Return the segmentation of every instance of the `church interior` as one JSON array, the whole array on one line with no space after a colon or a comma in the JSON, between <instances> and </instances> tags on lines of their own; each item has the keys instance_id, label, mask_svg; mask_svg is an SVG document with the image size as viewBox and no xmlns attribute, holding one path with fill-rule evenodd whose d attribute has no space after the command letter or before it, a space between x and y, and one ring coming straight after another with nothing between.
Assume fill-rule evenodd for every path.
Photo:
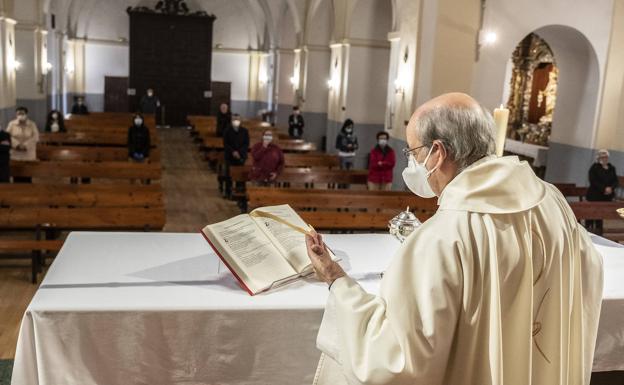
<instances>
[{"instance_id":1,"label":"church interior","mask_svg":"<svg viewBox=\"0 0 624 385\"><path fill-rule=\"evenodd\" d=\"M201 229L263 207L289 204L306 223L327 236L327 244L370 289L379 283L363 273L383 272L391 255L377 261L373 254L397 250L405 238L395 226L418 226L437 214L437 199L414 196L403 181L410 150L406 135L413 112L430 99L451 92L467 93L492 115L497 129L497 156L515 156L563 194L580 224L616 256L604 262L605 288L591 385L621 384L624 380L624 289L608 291L608 281L617 284L624 265L624 192L624 1L611 0L0 0L0 385L58 383L111 384L146 383L179 384L312 384L320 352L315 347L327 290L307 281L275 289L275 293L250 296L238 287L228 264ZM595 198L593 168L613 172L614 182ZM353 250L359 250L376 269L360 270ZM181 358L178 349L197 352ZM289 297L289 289L304 293Z\"/></svg>"}]
</instances>

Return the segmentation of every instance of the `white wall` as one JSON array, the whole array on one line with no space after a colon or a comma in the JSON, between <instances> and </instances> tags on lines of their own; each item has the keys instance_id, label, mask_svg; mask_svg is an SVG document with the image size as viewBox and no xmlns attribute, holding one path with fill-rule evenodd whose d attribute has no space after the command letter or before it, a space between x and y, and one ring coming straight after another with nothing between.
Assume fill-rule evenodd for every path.
<instances>
[{"instance_id":1,"label":"white wall","mask_svg":"<svg viewBox=\"0 0 624 385\"><path fill-rule=\"evenodd\" d=\"M380 124L384 123L386 105L389 58L389 48L378 48L351 46L350 49L348 83L349 81L346 103L346 117L349 117L357 123Z\"/></svg>"},{"instance_id":2,"label":"white wall","mask_svg":"<svg viewBox=\"0 0 624 385\"><path fill-rule=\"evenodd\" d=\"M17 99L34 99L38 97L37 88L37 83L35 67L36 56L35 51L35 33L31 30L24 30L20 29L16 25L15 36L15 57L21 64L21 68L16 73L16 95Z\"/></svg>"},{"instance_id":3,"label":"white wall","mask_svg":"<svg viewBox=\"0 0 624 385\"><path fill-rule=\"evenodd\" d=\"M213 51L211 71L212 71L211 77L213 81L231 82L231 100L248 100L249 68L249 56L247 52L235 53Z\"/></svg>"},{"instance_id":4,"label":"white wall","mask_svg":"<svg viewBox=\"0 0 624 385\"><path fill-rule=\"evenodd\" d=\"M323 113L327 111L328 93L327 81L330 76L330 65L331 53L329 49L323 50L311 49L307 54L307 69L306 90L304 108L305 112L319 112Z\"/></svg>"},{"instance_id":5,"label":"white wall","mask_svg":"<svg viewBox=\"0 0 624 385\"><path fill-rule=\"evenodd\" d=\"M105 76L112 76L125 77L129 76L129 50L127 46L102 43L87 42L85 46L85 64L86 68L85 91L88 94L104 94L104 80Z\"/></svg>"}]
</instances>

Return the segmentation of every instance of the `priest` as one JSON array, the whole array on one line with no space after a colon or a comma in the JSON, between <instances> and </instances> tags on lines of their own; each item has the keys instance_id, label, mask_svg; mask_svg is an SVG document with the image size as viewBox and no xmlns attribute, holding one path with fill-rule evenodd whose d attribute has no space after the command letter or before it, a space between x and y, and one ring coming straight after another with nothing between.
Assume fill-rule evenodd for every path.
<instances>
[{"instance_id":1,"label":"priest","mask_svg":"<svg viewBox=\"0 0 624 385\"><path fill-rule=\"evenodd\" d=\"M435 98L417 109L406 128L408 165L403 174L404 181L411 191L425 198L438 197L438 212L406 239L385 272L378 295L369 294L331 260L320 234L307 235L308 253L318 277L329 284L330 293L317 341L322 354L315 378L316 384L473 385L589 384L603 288L602 259L593 246L588 234L577 222L566 200L555 187L537 178L530 166L514 157L495 157L494 123L489 112L468 95L453 93Z\"/></svg>"}]
</instances>

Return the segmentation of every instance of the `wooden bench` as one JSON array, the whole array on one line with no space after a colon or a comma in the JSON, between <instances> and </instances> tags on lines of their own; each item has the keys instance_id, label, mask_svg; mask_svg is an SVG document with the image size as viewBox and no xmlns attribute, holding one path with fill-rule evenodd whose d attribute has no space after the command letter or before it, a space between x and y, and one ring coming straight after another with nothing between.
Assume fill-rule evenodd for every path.
<instances>
[{"instance_id":1,"label":"wooden bench","mask_svg":"<svg viewBox=\"0 0 624 385\"><path fill-rule=\"evenodd\" d=\"M249 209L265 206L288 204L297 210L305 221L320 230L349 230L388 231L388 221L400 212L409 207L422 222L431 217L437 210L437 199L425 199L408 192L388 191L370 191L281 189L257 187L248 187L247 192Z\"/></svg>"},{"instance_id":2,"label":"wooden bench","mask_svg":"<svg viewBox=\"0 0 624 385\"><path fill-rule=\"evenodd\" d=\"M282 183L307 184L349 184L366 185L368 178L368 170L338 170L323 168L305 168L292 167L285 168L277 178L275 182ZM252 166L232 166L230 169L230 175L233 181L244 182L249 180L248 176Z\"/></svg>"},{"instance_id":3,"label":"wooden bench","mask_svg":"<svg viewBox=\"0 0 624 385\"><path fill-rule=\"evenodd\" d=\"M566 198L575 198L581 201L585 200L587 193L587 187L583 187L577 186L572 183L554 183L555 187L557 187Z\"/></svg>"},{"instance_id":4,"label":"wooden bench","mask_svg":"<svg viewBox=\"0 0 624 385\"><path fill-rule=\"evenodd\" d=\"M616 210L624 206L623 202L617 201L607 202L583 201L581 202L571 202L570 205L578 221L587 220L609 220L624 221L617 213ZM603 236L616 242L624 241L624 228L603 228Z\"/></svg>"},{"instance_id":5,"label":"wooden bench","mask_svg":"<svg viewBox=\"0 0 624 385\"><path fill-rule=\"evenodd\" d=\"M98 147L76 146L65 146L43 145L37 145L37 156L40 161L72 161L95 162L128 161L128 149L119 147ZM156 163L160 161L161 157L159 148L155 148L150 151L150 162Z\"/></svg>"},{"instance_id":6,"label":"wooden bench","mask_svg":"<svg viewBox=\"0 0 624 385\"><path fill-rule=\"evenodd\" d=\"M316 145L310 142L306 142L300 139L287 139L283 140L279 140L275 142L284 152L305 152L316 151ZM223 151L223 138L215 137L204 137L202 143L205 149L216 151ZM256 143L252 142L250 144L250 148Z\"/></svg>"},{"instance_id":7,"label":"wooden bench","mask_svg":"<svg viewBox=\"0 0 624 385\"><path fill-rule=\"evenodd\" d=\"M133 180L137 179L156 180L161 179L161 167L160 163L109 162L95 162L91 163L87 162L65 161L35 161L31 162L21 161L11 161L11 176L17 177L62 178L73 177L111 179L126 179Z\"/></svg>"},{"instance_id":8,"label":"wooden bench","mask_svg":"<svg viewBox=\"0 0 624 385\"><path fill-rule=\"evenodd\" d=\"M39 144L72 145L111 146L126 147L128 142L127 132L123 133L87 132L68 132L66 133L41 133L39 139ZM158 144L158 136L152 135L151 138L151 147L156 147Z\"/></svg>"},{"instance_id":9,"label":"wooden bench","mask_svg":"<svg viewBox=\"0 0 624 385\"><path fill-rule=\"evenodd\" d=\"M38 207L47 206L59 207L63 206L82 207L159 207L163 205L163 192L160 185L134 185L100 184L73 185L67 184L43 184L34 186L29 184L4 184L0 190L0 207Z\"/></svg>"},{"instance_id":10,"label":"wooden bench","mask_svg":"<svg viewBox=\"0 0 624 385\"><path fill-rule=\"evenodd\" d=\"M44 252L59 252L64 242L61 240L14 240L12 239L8 240L0 239L0 252L4 253L11 252L16 252L20 253L27 252L31 254L31 283L37 283L37 275L39 271L39 267L42 263L41 258Z\"/></svg>"}]
</instances>

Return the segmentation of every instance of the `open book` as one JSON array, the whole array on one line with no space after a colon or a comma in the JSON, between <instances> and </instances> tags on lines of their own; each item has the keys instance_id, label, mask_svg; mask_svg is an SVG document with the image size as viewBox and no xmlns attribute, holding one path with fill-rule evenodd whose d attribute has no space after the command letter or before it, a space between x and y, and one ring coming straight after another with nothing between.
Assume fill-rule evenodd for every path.
<instances>
[{"instance_id":1,"label":"open book","mask_svg":"<svg viewBox=\"0 0 624 385\"><path fill-rule=\"evenodd\" d=\"M304 276L311 274L313 270L308 257L305 241L305 234L311 229L295 211L288 205L278 205L259 208L247 214L242 214L221 222L206 226L201 232L224 263L238 280L242 287L251 295L285 284Z\"/></svg>"}]
</instances>

